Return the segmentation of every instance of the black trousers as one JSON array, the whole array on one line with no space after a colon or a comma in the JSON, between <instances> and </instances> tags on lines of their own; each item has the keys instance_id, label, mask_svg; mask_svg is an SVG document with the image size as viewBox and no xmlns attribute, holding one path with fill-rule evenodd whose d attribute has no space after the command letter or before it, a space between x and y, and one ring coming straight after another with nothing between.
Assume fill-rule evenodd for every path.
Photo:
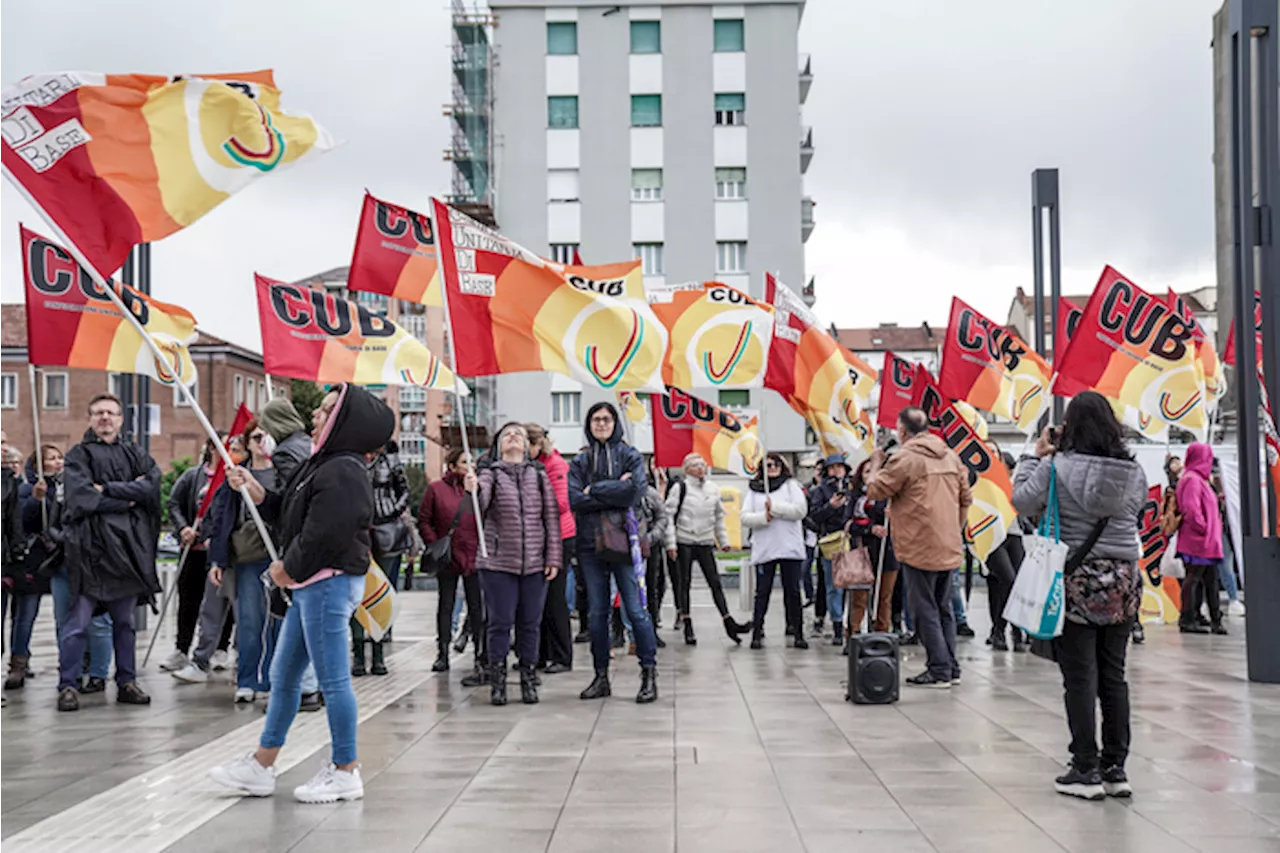
<instances>
[{"instance_id":1,"label":"black trousers","mask_svg":"<svg viewBox=\"0 0 1280 853\"><path fill-rule=\"evenodd\" d=\"M814 595L815 620L820 621L827 616L826 585L823 571L821 567L821 559L820 554L814 554L818 562L816 573L816 587ZM841 619L843 614L832 614L833 621Z\"/></svg>"},{"instance_id":2,"label":"black trousers","mask_svg":"<svg viewBox=\"0 0 1280 853\"><path fill-rule=\"evenodd\" d=\"M663 600L667 587L665 571L666 563L666 556L660 544L652 546L646 569L646 592L648 608L652 622L656 625L659 620Z\"/></svg>"},{"instance_id":3,"label":"black trousers","mask_svg":"<svg viewBox=\"0 0 1280 853\"><path fill-rule=\"evenodd\" d=\"M205 589L206 576L208 571L207 551L193 549L188 552L186 560L177 578L177 624L176 649L184 654L189 654L193 642ZM226 647L220 644L220 648Z\"/></svg>"},{"instance_id":4,"label":"black trousers","mask_svg":"<svg viewBox=\"0 0 1280 853\"><path fill-rule=\"evenodd\" d=\"M995 635L1004 636L1007 630L1007 622L1002 615L1008 601L1019 568L1025 555L1021 536L1006 536L1004 541L987 559L990 613Z\"/></svg>"},{"instance_id":5,"label":"black trousers","mask_svg":"<svg viewBox=\"0 0 1280 853\"><path fill-rule=\"evenodd\" d=\"M694 545L678 544L677 549L677 571L673 579L676 590L677 609L681 615L688 616L690 611L692 572L693 562L697 562L711 591L716 606L721 616L726 616L729 612L719 575L715 555L715 548L711 545Z\"/></svg>"},{"instance_id":6,"label":"black trousers","mask_svg":"<svg viewBox=\"0 0 1280 853\"><path fill-rule=\"evenodd\" d=\"M1132 619L1118 625L1096 626L1079 624L1067 619L1062 635L1053 641L1055 654L1063 676L1065 706L1072 740L1070 748L1075 766L1083 771L1099 768L1099 758L1103 767L1124 766L1130 746L1130 714L1129 691L1125 676L1125 658L1132 627ZM1100 704L1102 712L1102 748L1100 757L1095 734L1097 729L1096 712Z\"/></svg>"},{"instance_id":7,"label":"black trousers","mask_svg":"<svg viewBox=\"0 0 1280 853\"><path fill-rule=\"evenodd\" d=\"M1218 565L1198 566L1187 564L1185 568L1186 576L1183 581L1181 602L1180 625L1193 625L1203 603L1208 603L1210 623L1216 625L1221 624L1222 616L1219 589Z\"/></svg>"},{"instance_id":8,"label":"black trousers","mask_svg":"<svg viewBox=\"0 0 1280 853\"><path fill-rule=\"evenodd\" d=\"M960 668L956 656L956 622L952 605L953 592L952 585L953 572L921 570L902 562L904 579L907 583L908 605L915 629L926 652L929 672L938 680L948 680L960 676Z\"/></svg>"},{"instance_id":9,"label":"black trousers","mask_svg":"<svg viewBox=\"0 0 1280 853\"><path fill-rule=\"evenodd\" d=\"M439 588L436 617L438 648L441 656L448 657L448 648L451 638L452 613L455 607L459 575L449 572L442 572L437 576ZM467 618L475 651L475 660L484 661L485 620L480 582L475 571L471 575L461 578L467 607Z\"/></svg>"},{"instance_id":10,"label":"black trousers","mask_svg":"<svg viewBox=\"0 0 1280 853\"><path fill-rule=\"evenodd\" d=\"M544 664L559 663L572 668L573 660L573 636L566 593L567 568L561 570L554 579L548 583L541 628L540 653L540 662ZM567 555L572 554L574 539L566 539L563 543L563 553Z\"/></svg>"},{"instance_id":11,"label":"black trousers","mask_svg":"<svg viewBox=\"0 0 1280 853\"><path fill-rule=\"evenodd\" d=\"M775 574L781 571L783 599L786 625L792 627L797 639L803 638L803 623L800 592L803 567L803 560L776 560L753 567L756 573L756 587L754 607L754 631L757 636L763 634L765 617L769 606Z\"/></svg>"}]
</instances>

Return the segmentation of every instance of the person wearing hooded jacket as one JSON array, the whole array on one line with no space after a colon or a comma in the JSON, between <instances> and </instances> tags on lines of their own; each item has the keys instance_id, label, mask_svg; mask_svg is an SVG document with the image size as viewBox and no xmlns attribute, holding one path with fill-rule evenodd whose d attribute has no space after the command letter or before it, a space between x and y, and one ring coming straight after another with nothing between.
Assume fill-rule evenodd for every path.
<instances>
[{"instance_id":1,"label":"person wearing hooded jacket","mask_svg":"<svg viewBox=\"0 0 1280 853\"><path fill-rule=\"evenodd\" d=\"M1179 630L1183 633L1211 633L1224 635L1228 633L1223 623L1218 581L1219 567L1224 555L1222 543L1222 521L1217 494L1210 483L1213 459L1212 449L1205 443L1195 442L1188 447L1182 472L1177 481L1175 493L1176 511L1181 520L1177 528L1177 554L1182 560L1187 574L1183 582ZM1197 622L1199 603L1202 599L1208 604L1210 628L1206 629Z\"/></svg>"},{"instance_id":2,"label":"person wearing hooded jacket","mask_svg":"<svg viewBox=\"0 0 1280 853\"><path fill-rule=\"evenodd\" d=\"M1091 540L1095 541L1078 567L1067 573L1064 581L1066 617L1062 635L1053 641L1053 650L1063 676L1065 705L1071 740L1072 763L1068 772L1054 781L1058 793L1098 800L1108 795L1126 797L1133 793L1124 770L1130 744L1129 690L1125 678L1125 657L1132 626L1142 595L1138 528L1147 497L1146 475L1128 450L1109 401L1093 391L1074 396L1068 406L1059 437L1048 427L1037 441L1034 458L1025 456L1017 466L1012 501L1020 516L1037 517L1046 512L1051 484L1056 483L1060 537L1074 556ZM1098 751L1096 714L1099 703L1102 709L1102 751Z\"/></svg>"},{"instance_id":3,"label":"person wearing hooded jacket","mask_svg":"<svg viewBox=\"0 0 1280 853\"><path fill-rule=\"evenodd\" d=\"M102 605L111 616L116 664L117 702L125 704L148 705L151 699L136 682L135 609L140 598L154 606L154 597L161 589L156 573L156 555L160 526L160 471L154 460L137 445L122 438L123 406L114 395L100 394L91 399L88 408L90 425L81 441L65 454L63 528L67 570L72 598L60 647L59 710L73 711L79 708L76 686L82 668L88 629L96 609Z\"/></svg>"},{"instance_id":4,"label":"person wearing hooded jacket","mask_svg":"<svg viewBox=\"0 0 1280 853\"><path fill-rule=\"evenodd\" d=\"M207 439L204 444L199 462L186 470L178 477L171 490L168 502L169 520L186 554L176 581L177 621L174 651L159 665L162 671L177 672L187 668L206 590L206 576L208 568L207 549L208 537L206 524L204 532L198 532L201 526L197 516L214 471L215 451L212 441Z\"/></svg>"},{"instance_id":5,"label":"person wearing hooded jacket","mask_svg":"<svg viewBox=\"0 0 1280 853\"><path fill-rule=\"evenodd\" d=\"M848 465L842 455L834 452L824 460L820 481L808 493L809 522L819 540L826 536L846 529L853 517L854 499ZM833 630L832 645L843 645L844 591L836 587L833 581L833 561L819 553L821 572L820 583L825 592L825 612L830 618ZM820 619L815 621L815 628L819 627Z\"/></svg>"},{"instance_id":6,"label":"person wearing hooded jacket","mask_svg":"<svg viewBox=\"0 0 1280 853\"><path fill-rule=\"evenodd\" d=\"M606 512L625 519L631 513L638 520L647 485L643 455L625 442L623 428L617 410L612 404L601 402L589 407L584 431L588 446L571 461L569 475L569 498L577 523L577 554L579 566L586 579L589 604L589 622L595 678L579 696L583 701L611 696L609 671L610 651L609 623L611 578L616 585L632 625L641 669L641 686L636 698L637 703L654 702L657 697L656 636L649 614L641 604L640 591L633 563L607 563L596 550L596 536Z\"/></svg>"},{"instance_id":7,"label":"person wearing hooded jacket","mask_svg":"<svg viewBox=\"0 0 1280 853\"><path fill-rule=\"evenodd\" d=\"M542 464L531 460L528 435L522 423L510 422L499 430L495 439L496 457L476 474L467 473L463 487L476 490L482 515L485 550L477 559L488 622L486 635L491 704L499 706L507 704L507 659L511 645L511 632L515 627L522 702L529 705L539 702L536 667L539 655L540 630L548 584L562 569L560 514L553 487Z\"/></svg>"},{"instance_id":8,"label":"person wearing hooded jacket","mask_svg":"<svg viewBox=\"0 0 1280 853\"><path fill-rule=\"evenodd\" d=\"M800 596L801 576L805 551L803 520L807 513L807 502L803 491L792 477L789 467L780 455L770 452L750 484L741 510L741 521L751 532L751 562L756 572L756 589L751 649L761 649L763 644L764 620L769 606L775 574L781 572L786 623L792 627L795 648L807 650L808 644L803 635L803 621Z\"/></svg>"},{"instance_id":9,"label":"person wearing hooded jacket","mask_svg":"<svg viewBox=\"0 0 1280 853\"><path fill-rule=\"evenodd\" d=\"M294 789L295 799L308 804L362 799L364 791L357 758L358 710L347 657L348 624L362 597L371 554L371 529L374 513L373 491L366 470L366 456L385 444L395 428L395 415L384 403L359 386L343 383L332 388L314 412L315 452L294 474L282 492L252 489L255 500L262 494L262 515L276 521L283 557L269 565L271 583L288 591L290 602L271 666L271 692L264 729L256 751L211 771L211 779L253 797L273 794L276 777L274 765L299 708L302 676L309 660L314 663L325 698L332 745L331 760L308 782ZM227 472L228 483L235 489L249 483L253 475L239 467Z\"/></svg>"}]
</instances>

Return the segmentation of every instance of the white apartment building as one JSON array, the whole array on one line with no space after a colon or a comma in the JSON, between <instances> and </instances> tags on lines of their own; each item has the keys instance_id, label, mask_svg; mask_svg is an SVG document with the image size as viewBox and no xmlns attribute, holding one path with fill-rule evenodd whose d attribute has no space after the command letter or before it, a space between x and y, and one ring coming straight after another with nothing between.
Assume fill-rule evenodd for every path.
<instances>
[{"instance_id":1,"label":"white apartment building","mask_svg":"<svg viewBox=\"0 0 1280 853\"><path fill-rule=\"evenodd\" d=\"M578 251L585 264L642 258L646 282L720 281L761 297L766 270L798 289L804 282L804 241L812 227L812 202L804 196L802 174L812 154L812 134L802 125L801 108L812 77L796 46L804 2L652 2L644 4L587 1L559 6L542 0L493 0L493 213L500 231L529 249L568 263ZM498 376L493 418L546 422L560 451L573 452L582 444L581 422L589 405L613 395L552 374ZM713 403L762 410L768 447L784 452L805 449L805 425L774 392L704 392ZM651 450L651 435L637 434L634 441L643 450Z\"/></svg>"}]
</instances>

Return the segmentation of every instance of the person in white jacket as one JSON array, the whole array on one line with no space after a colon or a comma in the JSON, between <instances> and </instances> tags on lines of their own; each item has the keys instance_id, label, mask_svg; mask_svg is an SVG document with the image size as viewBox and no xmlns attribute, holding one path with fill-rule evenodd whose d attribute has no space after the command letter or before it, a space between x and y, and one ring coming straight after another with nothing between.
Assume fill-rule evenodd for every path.
<instances>
[{"instance_id":1,"label":"person in white jacket","mask_svg":"<svg viewBox=\"0 0 1280 853\"><path fill-rule=\"evenodd\" d=\"M740 635L751 631L752 625L737 623L730 614L719 575L715 554L717 545L722 551L730 550L720 488L709 480L707 463L701 455L691 452L683 462L684 479L672 486L665 500L671 519L667 532L668 566L673 578L677 615L676 626L683 624L685 643L696 646L697 641L690 615L690 597L693 562L699 563L729 638L740 645Z\"/></svg>"},{"instance_id":2,"label":"person in white jacket","mask_svg":"<svg viewBox=\"0 0 1280 853\"><path fill-rule=\"evenodd\" d=\"M803 520L807 513L807 502L803 490L793 478L785 461L779 454L769 453L763 468L751 481L743 503L740 520L751 532L751 560L756 572L756 588L754 612L754 628L750 647L759 650L763 645L763 627L770 600L775 574L781 571L786 622L794 632L794 648L808 649L808 642L804 639L800 588L806 550Z\"/></svg>"}]
</instances>

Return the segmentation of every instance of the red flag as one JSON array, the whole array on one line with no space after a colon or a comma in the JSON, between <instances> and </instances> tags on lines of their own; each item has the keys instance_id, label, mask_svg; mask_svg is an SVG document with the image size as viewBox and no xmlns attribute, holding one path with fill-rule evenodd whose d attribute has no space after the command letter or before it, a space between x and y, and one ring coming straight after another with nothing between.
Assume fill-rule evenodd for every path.
<instances>
[{"instance_id":1,"label":"red flag","mask_svg":"<svg viewBox=\"0 0 1280 853\"><path fill-rule=\"evenodd\" d=\"M916 364L901 358L886 350L884 364L880 372L880 394L876 425L892 429L896 427L898 415L902 409L911 404L915 393Z\"/></svg>"},{"instance_id":2,"label":"red flag","mask_svg":"<svg viewBox=\"0 0 1280 853\"><path fill-rule=\"evenodd\" d=\"M1060 363L1070 341L1076 332L1084 311L1064 297L1060 297L1058 319L1058 327L1055 331L1054 346L1054 360L1055 368ZM1090 389L1086 385L1070 378L1059 375L1055 384L1055 391L1062 396L1073 397Z\"/></svg>"},{"instance_id":3,"label":"red flag","mask_svg":"<svg viewBox=\"0 0 1280 853\"><path fill-rule=\"evenodd\" d=\"M196 516L197 522L205 516L216 492L225 479L225 465L222 457L219 453L215 458L215 470L209 481L208 487L198 509ZM252 412L241 402L234 418L227 438L224 442L224 447L229 446L230 438L243 432L249 422L254 417Z\"/></svg>"},{"instance_id":4,"label":"red flag","mask_svg":"<svg viewBox=\"0 0 1280 853\"><path fill-rule=\"evenodd\" d=\"M1262 337L1261 333L1262 319L1260 292L1254 291L1254 315L1255 337L1257 352L1256 357L1257 363L1261 366L1263 359ZM1236 327L1233 319L1228 332L1222 359L1224 364L1234 366L1236 362Z\"/></svg>"},{"instance_id":5,"label":"red flag","mask_svg":"<svg viewBox=\"0 0 1280 853\"><path fill-rule=\"evenodd\" d=\"M724 409L694 397L679 389L668 386L666 395L652 395L654 449L654 463L660 467L680 467L688 454L698 452L710 466L753 477L761 462L762 448L758 439L758 421L756 417L742 418Z\"/></svg>"},{"instance_id":6,"label":"red flag","mask_svg":"<svg viewBox=\"0 0 1280 853\"><path fill-rule=\"evenodd\" d=\"M429 217L376 198L366 192L347 284L349 290L381 294L415 303L438 306L442 305L435 242Z\"/></svg>"},{"instance_id":7,"label":"red flag","mask_svg":"<svg viewBox=\"0 0 1280 853\"><path fill-rule=\"evenodd\" d=\"M573 250L572 265L577 266L584 266L582 259L577 246L575 246Z\"/></svg>"}]
</instances>

